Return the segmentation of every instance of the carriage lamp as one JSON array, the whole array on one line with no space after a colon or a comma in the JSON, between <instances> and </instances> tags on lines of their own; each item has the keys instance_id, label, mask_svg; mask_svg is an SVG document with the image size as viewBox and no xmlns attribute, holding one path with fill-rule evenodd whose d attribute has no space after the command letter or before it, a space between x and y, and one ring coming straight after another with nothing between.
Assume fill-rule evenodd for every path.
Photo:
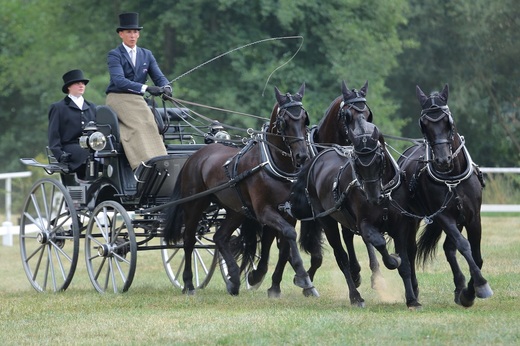
<instances>
[{"instance_id":1,"label":"carriage lamp","mask_svg":"<svg viewBox=\"0 0 520 346\"><path fill-rule=\"evenodd\" d=\"M227 131L225 131L223 126L217 121L213 121L209 127L209 134L212 138L208 140L212 141L217 142L224 141L232 139L231 138Z\"/></svg>"},{"instance_id":2,"label":"carriage lamp","mask_svg":"<svg viewBox=\"0 0 520 346\"><path fill-rule=\"evenodd\" d=\"M89 122L84 129L83 134L80 138L79 141L81 148L86 149L91 149L95 151L103 150L106 146L107 140L104 134L98 131L98 129L94 122Z\"/></svg>"}]
</instances>

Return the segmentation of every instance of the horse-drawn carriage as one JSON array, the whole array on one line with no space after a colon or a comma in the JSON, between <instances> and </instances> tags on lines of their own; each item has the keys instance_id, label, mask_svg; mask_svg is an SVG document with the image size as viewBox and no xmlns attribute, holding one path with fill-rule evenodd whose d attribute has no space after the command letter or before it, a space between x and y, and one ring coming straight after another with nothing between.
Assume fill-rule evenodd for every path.
<instances>
[{"instance_id":1,"label":"horse-drawn carriage","mask_svg":"<svg viewBox=\"0 0 520 346\"><path fill-rule=\"evenodd\" d=\"M49 175L59 175L60 179L46 178L39 180L32 186L23 208L20 226L20 243L22 262L29 281L37 291L61 291L68 287L74 275L80 254L80 239L84 240L84 250L88 274L93 285L100 292L112 291L119 292L128 290L132 282L136 268L137 252L141 250L161 250L163 261L168 277L175 286L182 288L182 283L177 279L186 261L182 252L182 244L167 245L161 240L163 215L161 211L146 211L146 209L162 205L170 200L172 190L180 170L187 158L206 144L196 144L197 133L189 132L190 127L184 123L191 111L186 108L152 108L169 155L154 158L142 165L134 172L127 161L120 141L117 115L107 106L98 106L96 122L86 125L80 144L90 152L85 177L81 180L64 165L57 162L48 150L48 163L41 163L33 159L21 158L23 164L43 168ZM197 287L201 288L208 284L218 264L218 254L212 241L212 234L222 218L223 211L212 204L205 212L199 223L196 249L192 259L197 270L196 275ZM210 128L208 134L214 135L214 129Z\"/></svg>"},{"instance_id":2,"label":"horse-drawn carriage","mask_svg":"<svg viewBox=\"0 0 520 346\"><path fill-rule=\"evenodd\" d=\"M170 281L188 294L207 285L219 262L229 294L238 294L244 265L239 268L230 245L233 232L239 228L238 247L245 251L254 245L253 255L243 252L243 263L258 263L245 277L249 285L258 286L265 276L272 241L279 236L279 257L268 294L279 297L281 279L285 264L289 261L295 272L294 283L303 289L304 294L318 296L311 280L322 261L321 233L323 229L349 287L351 304L364 307L364 301L356 289L360 283L360 269L353 247L353 233L361 234L370 254L374 247L379 251L387 268L398 270L405 286L407 307L419 308L415 258L428 259L444 230L447 236L443 247L455 279L455 302L467 307L472 305L475 297L486 298L494 294L482 274L480 208L483 179L465 148L463 137L457 134L447 103L448 89L427 96L417 87L422 110L420 121L423 136L395 162L387 150L383 134L371 123L373 115L366 102L367 83L359 90L350 90L343 82L342 94L333 101L318 125L309 131L309 117L302 104L304 84L295 95L281 93L275 88L276 102L269 121L260 132L249 130L250 140L240 146L221 143L195 144L194 137L184 132L180 122L190 111L186 109L166 109L156 113L159 129L166 140L168 155L154 158L133 172L127 162L119 142L117 117L108 107L99 107L96 124L87 127L80 143L90 151L86 181L80 181L51 159L47 165L23 158L24 164L42 167L49 173L60 173L61 181L45 178L35 183L26 201L21 219L20 242L23 263L28 278L36 290L65 290L71 282L79 256L79 240L84 239L87 270L92 283L99 292L128 290L135 274L137 251L159 249ZM297 244L296 219L302 220L301 245L311 256L311 268L305 271ZM471 269L471 278L467 285L455 257L456 250L462 253ZM388 254L385 234L393 238L398 255ZM416 237L421 218L428 224L416 244ZM338 222L347 250L343 249L339 235ZM467 230L469 241L460 234L463 227ZM253 233L254 242L241 236ZM257 257L258 235L262 252ZM376 272L379 265L371 263L371 269ZM173 140L181 144L167 144Z\"/></svg>"}]
</instances>

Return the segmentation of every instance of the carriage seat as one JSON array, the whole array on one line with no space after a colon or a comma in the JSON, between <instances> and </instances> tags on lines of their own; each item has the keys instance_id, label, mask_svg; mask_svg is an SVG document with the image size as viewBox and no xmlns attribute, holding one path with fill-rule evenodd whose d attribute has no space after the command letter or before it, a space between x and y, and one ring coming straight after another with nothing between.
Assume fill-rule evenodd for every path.
<instances>
[{"instance_id":1,"label":"carriage seat","mask_svg":"<svg viewBox=\"0 0 520 346\"><path fill-rule=\"evenodd\" d=\"M158 107L154 109L151 108L155 118L158 127L158 131L167 139L173 139L170 137L174 134L179 134L183 130L177 125L171 125L171 122L179 122L188 118L189 110L188 108L162 108ZM97 124L100 130L105 136L112 135L116 143L120 143L120 135L117 115L108 105L101 105L97 107L97 115L96 113Z\"/></svg>"}]
</instances>

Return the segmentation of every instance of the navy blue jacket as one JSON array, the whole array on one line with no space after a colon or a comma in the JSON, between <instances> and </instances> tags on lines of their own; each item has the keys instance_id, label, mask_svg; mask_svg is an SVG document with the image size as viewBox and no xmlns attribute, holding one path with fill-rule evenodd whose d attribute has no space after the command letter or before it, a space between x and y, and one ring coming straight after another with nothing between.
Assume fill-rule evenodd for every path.
<instances>
[{"instance_id":1,"label":"navy blue jacket","mask_svg":"<svg viewBox=\"0 0 520 346\"><path fill-rule=\"evenodd\" d=\"M122 44L110 51L107 59L110 78L110 82L105 93L122 93L141 94L142 85L147 83L148 74L156 86L164 86L169 84L169 82L160 69L151 51L137 46L136 57L136 64L135 68L131 62L130 56Z\"/></svg>"},{"instance_id":2,"label":"navy blue jacket","mask_svg":"<svg viewBox=\"0 0 520 346\"><path fill-rule=\"evenodd\" d=\"M87 149L82 149L79 144L79 138L82 134L83 128L87 125L89 121L95 121L96 107L93 103L84 100L83 110L80 110L76 104L67 96L64 99L51 105L48 114L49 119L48 134L49 148L58 161L63 152L71 153L71 161L68 167L73 171L86 162L89 153Z\"/></svg>"}]
</instances>

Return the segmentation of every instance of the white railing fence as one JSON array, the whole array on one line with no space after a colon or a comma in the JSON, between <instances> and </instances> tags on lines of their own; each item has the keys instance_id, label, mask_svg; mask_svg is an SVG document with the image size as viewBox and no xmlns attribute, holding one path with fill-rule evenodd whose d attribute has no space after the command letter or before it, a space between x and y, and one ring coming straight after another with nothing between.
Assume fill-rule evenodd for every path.
<instances>
[{"instance_id":1,"label":"white railing fence","mask_svg":"<svg viewBox=\"0 0 520 346\"><path fill-rule=\"evenodd\" d=\"M12 179L18 178L31 177L31 171L25 171L27 172L0 173L0 180L5 180L5 219L0 228L0 234L3 238L2 243L5 246L13 246L13 234L18 234L18 226L14 227L11 218L12 184ZM516 204L483 204L481 210L484 212L520 212L520 205ZM520 167L501 168L489 167L479 167L483 173L499 173L516 174L520 173Z\"/></svg>"},{"instance_id":2,"label":"white railing fence","mask_svg":"<svg viewBox=\"0 0 520 346\"><path fill-rule=\"evenodd\" d=\"M27 171L25 172L1 173L0 176L0 180L5 180L5 220L2 224L1 230L2 238L2 244L5 246L13 246L13 225L11 219L11 212L12 190L12 179L17 178L30 177L33 172Z\"/></svg>"},{"instance_id":3,"label":"white railing fence","mask_svg":"<svg viewBox=\"0 0 520 346\"><path fill-rule=\"evenodd\" d=\"M484 204L480 207L482 212L520 212L520 204ZM480 170L484 173L517 174L520 174L520 167L480 167Z\"/></svg>"}]
</instances>

